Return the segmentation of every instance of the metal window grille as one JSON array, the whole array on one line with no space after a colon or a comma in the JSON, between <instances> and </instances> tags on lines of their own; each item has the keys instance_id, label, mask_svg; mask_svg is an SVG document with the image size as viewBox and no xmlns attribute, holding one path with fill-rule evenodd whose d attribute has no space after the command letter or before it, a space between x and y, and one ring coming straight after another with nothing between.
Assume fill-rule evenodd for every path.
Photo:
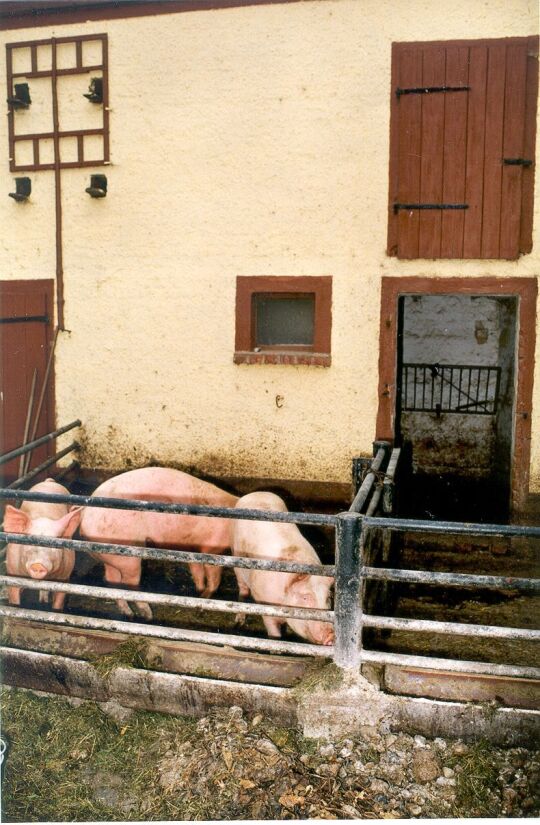
<instances>
[{"instance_id":1,"label":"metal window grille","mask_svg":"<svg viewBox=\"0 0 540 825\"><path fill-rule=\"evenodd\" d=\"M51 170L57 168L80 168L107 164L110 160L109 139L108 45L107 34L93 34L6 44L8 99L13 95L14 85L22 79L32 82L32 78L50 78L53 116L50 130L37 132L24 132L13 106L8 108L10 172ZM94 72L102 77L102 124L96 128L63 130L59 124L57 78L69 75L81 75L81 95L85 90ZM64 139L76 139L76 159L61 160L61 144ZM73 46L72 65L57 67L58 46ZM85 43L99 42L100 60L89 60L85 58ZM17 162L17 147L21 144L32 144L32 160ZM102 138L102 152L97 156L94 147L89 158L85 139L98 136ZM14 68L18 53L26 54L29 50L31 66L23 71L18 71ZM43 146L52 139L54 146L55 161L45 160ZM41 50L49 47L51 51L51 66L41 65Z\"/></svg>"},{"instance_id":2,"label":"metal window grille","mask_svg":"<svg viewBox=\"0 0 540 825\"><path fill-rule=\"evenodd\" d=\"M406 363L402 365L401 382L401 409L409 411L493 415L497 412L500 387L501 368L492 366L448 365L413 363Z\"/></svg>"}]
</instances>

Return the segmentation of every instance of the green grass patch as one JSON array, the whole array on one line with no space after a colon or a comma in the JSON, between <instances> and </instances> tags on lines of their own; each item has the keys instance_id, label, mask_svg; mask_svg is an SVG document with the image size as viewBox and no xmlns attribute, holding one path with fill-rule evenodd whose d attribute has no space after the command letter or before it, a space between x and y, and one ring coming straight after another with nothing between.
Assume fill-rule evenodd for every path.
<instances>
[{"instance_id":1,"label":"green grass patch","mask_svg":"<svg viewBox=\"0 0 540 825\"><path fill-rule=\"evenodd\" d=\"M160 787L156 783L156 766L168 748L175 747L192 735L196 720L143 712L135 713L127 722L119 724L111 719L95 704L86 702L76 708L61 698L39 697L25 691L3 688L1 692L2 708L2 731L9 741L2 791L3 822L84 821L120 821L188 818L173 800L166 800Z\"/></svg>"}]
</instances>

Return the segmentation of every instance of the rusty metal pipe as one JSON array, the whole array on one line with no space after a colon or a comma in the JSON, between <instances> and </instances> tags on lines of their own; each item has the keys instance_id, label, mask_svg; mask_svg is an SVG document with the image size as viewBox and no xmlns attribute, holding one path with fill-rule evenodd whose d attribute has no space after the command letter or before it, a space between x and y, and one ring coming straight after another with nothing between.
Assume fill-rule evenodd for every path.
<instances>
[{"instance_id":1,"label":"rusty metal pipe","mask_svg":"<svg viewBox=\"0 0 540 825\"><path fill-rule=\"evenodd\" d=\"M80 445L76 442L72 442L69 446L54 455L41 464L34 468L23 476L19 478L10 485L9 484L7 490L14 490L30 481L44 470L55 463L59 459L77 449Z\"/></svg>"},{"instance_id":2,"label":"rusty metal pipe","mask_svg":"<svg viewBox=\"0 0 540 825\"><path fill-rule=\"evenodd\" d=\"M39 501L54 503L61 503L100 508L141 511L146 511L184 515L202 515L206 516L257 521L264 521L335 526L338 521L338 516L292 512L270 511L216 507L206 505L170 504L140 500L88 496L49 494L26 491L18 491L14 496L8 488L1 488L0 493L0 499Z\"/></svg>"},{"instance_id":3,"label":"rusty metal pipe","mask_svg":"<svg viewBox=\"0 0 540 825\"><path fill-rule=\"evenodd\" d=\"M77 419L64 427L49 433L37 439L0 456L0 465L1 465L35 448L52 440L74 428L81 425L81 421ZM4 496L5 498L9 496Z\"/></svg>"},{"instance_id":4,"label":"rusty metal pipe","mask_svg":"<svg viewBox=\"0 0 540 825\"><path fill-rule=\"evenodd\" d=\"M508 590L515 590L535 592L540 592L540 579L468 574L410 570L384 568L364 567L361 573L366 579L398 581L438 585L468 587L481 587Z\"/></svg>"},{"instance_id":5,"label":"rusty metal pipe","mask_svg":"<svg viewBox=\"0 0 540 825\"><path fill-rule=\"evenodd\" d=\"M417 669L445 671L521 678L540 679L540 668L523 666L505 665L465 660L458 660L421 656L417 656L364 649L362 653L362 661L367 663L396 665L402 667Z\"/></svg>"},{"instance_id":6,"label":"rusty metal pipe","mask_svg":"<svg viewBox=\"0 0 540 825\"><path fill-rule=\"evenodd\" d=\"M123 555L173 562L193 562L225 567L233 567L294 573L303 573L333 576L336 568L331 565L312 565L289 562L279 562L268 560L258 560L242 557L235 557L185 551L173 549L145 548L127 545L106 544L95 542L0 532L0 540L10 543L48 547L55 547L91 553Z\"/></svg>"},{"instance_id":7,"label":"rusty metal pipe","mask_svg":"<svg viewBox=\"0 0 540 825\"><path fill-rule=\"evenodd\" d=\"M224 634L130 622L126 621L103 619L42 611L37 611L0 604L0 616L10 617L49 624L90 629L107 630L142 637L162 638L174 641L189 641L245 649L260 650L269 652L316 656L323 658L332 658L333 646L316 645L270 639L251 638L229 634Z\"/></svg>"},{"instance_id":8,"label":"rusty metal pipe","mask_svg":"<svg viewBox=\"0 0 540 825\"><path fill-rule=\"evenodd\" d=\"M212 611L230 613L243 613L253 615L263 615L306 620L332 622L334 617L333 611L305 608L283 607L269 605L181 596L110 587L104 587L30 579L12 576L0 575L0 585L18 587L41 591L58 592L111 600L123 599L129 601L141 600L153 604L159 604L180 607L201 608ZM39 612L35 612L36 618L39 619Z\"/></svg>"},{"instance_id":9,"label":"rusty metal pipe","mask_svg":"<svg viewBox=\"0 0 540 825\"><path fill-rule=\"evenodd\" d=\"M364 615L363 622L365 626L381 629L404 631L413 631L493 638L532 641L540 641L540 630L533 630L500 626L491 626L474 624L400 618L395 618L370 615Z\"/></svg>"}]
</instances>

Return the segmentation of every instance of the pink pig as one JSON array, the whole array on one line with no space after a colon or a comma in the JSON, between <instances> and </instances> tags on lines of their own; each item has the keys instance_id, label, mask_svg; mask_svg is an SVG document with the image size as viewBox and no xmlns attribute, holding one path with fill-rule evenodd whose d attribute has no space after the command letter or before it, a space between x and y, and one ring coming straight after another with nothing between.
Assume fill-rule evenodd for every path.
<instances>
[{"instance_id":1,"label":"pink pig","mask_svg":"<svg viewBox=\"0 0 540 825\"><path fill-rule=\"evenodd\" d=\"M9 532L27 534L58 538L71 538L81 521L82 508L69 509L65 504L30 501L24 501L19 509L7 504L4 516L4 531ZM75 554L74 550L8 543L7 548L7 556L6 563L8 575L29 577L40 580L68 581L74 568ZM70 491L50 478L30 488L32 492L68 495ZM8 587L9 604L19 605L22 587ZM52 609L63 609L66 593L55 592L52 599ZM39 597L41 602L48 602L48 591L42 590Z\"/></svg>"},{"instance_id":2,"label":"pink pig","mask_svg":"<svg viewBox=\"0 0 540 825\"><path fill-rule=\"evenodd\" d=\"M256 602L268 604L309 608L330 609L330 591L333 581L331 577L297 573L274 572L240 568L235 568L241 600L250 594ZM300 532L294 523L239 520L233 521L232 536L233 555L250 558L286 561L315 565L322 564L313 548ZM263 616L263 621L269 636L279 638L281 634L281 625L285 623L297 634L313 643L325 645L333 645L334 633L332 625L327 622L311 620L285 619ZM285 512L287 508L282 499L273 493L255 492L241 497L235 505L239 508Z\"/></svg>"},{"instance_id":3,"label":"pink pig","mask_svg":"<svg viewBox=\"0 0 540 825\"><path fill-rule=\"evenodd\" d=\"M79 530L83 537L91 541L129 545L166 547L180 549L195 549L200 552L221 554L230 548L230 521L222 518L86 507ZM126 499L215 506L233 508L238 498L209 483L172 468L148 467L130 471L107 480L94 491L93 496ZM124 585L139 588L141 576L141 558L112 554L92 554L105 564L105 580L120 587ZM189 566L198 593L204 598L210 597L219 587L222 572L221 567L191 562ZM145 601L134 601L138 612L148 619L152 618L151 609ZM134 615L126 600L119 599L117 603L120 610L126 616Z\"/></svg>"}]
</instances>

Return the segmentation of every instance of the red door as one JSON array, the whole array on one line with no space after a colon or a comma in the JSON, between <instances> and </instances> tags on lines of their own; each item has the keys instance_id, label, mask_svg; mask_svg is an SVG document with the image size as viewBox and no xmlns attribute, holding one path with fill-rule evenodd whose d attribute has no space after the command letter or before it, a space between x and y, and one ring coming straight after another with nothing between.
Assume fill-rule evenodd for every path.
<instances>
[{"instance_id":1,"label":"red door","mask_svg":"<svg viewBox=\"0 0 540 825\"><path fill-rule=\"evenodd\" d=\"M36 371L36 381L30 431L34 426L34 420L46 370L52 339L54 282L50 280L31 280L25 281L0 281L0 406L1 414L0 455L23 444L25 426L34 372ZM51 368L35 438L54 430L54 376ZM20 458L0 466L0 485L5 486L18 477ZM50 442L33 451L30 467L35 467L53 453L53 446Z\"/></svg>"}]
</instances>

